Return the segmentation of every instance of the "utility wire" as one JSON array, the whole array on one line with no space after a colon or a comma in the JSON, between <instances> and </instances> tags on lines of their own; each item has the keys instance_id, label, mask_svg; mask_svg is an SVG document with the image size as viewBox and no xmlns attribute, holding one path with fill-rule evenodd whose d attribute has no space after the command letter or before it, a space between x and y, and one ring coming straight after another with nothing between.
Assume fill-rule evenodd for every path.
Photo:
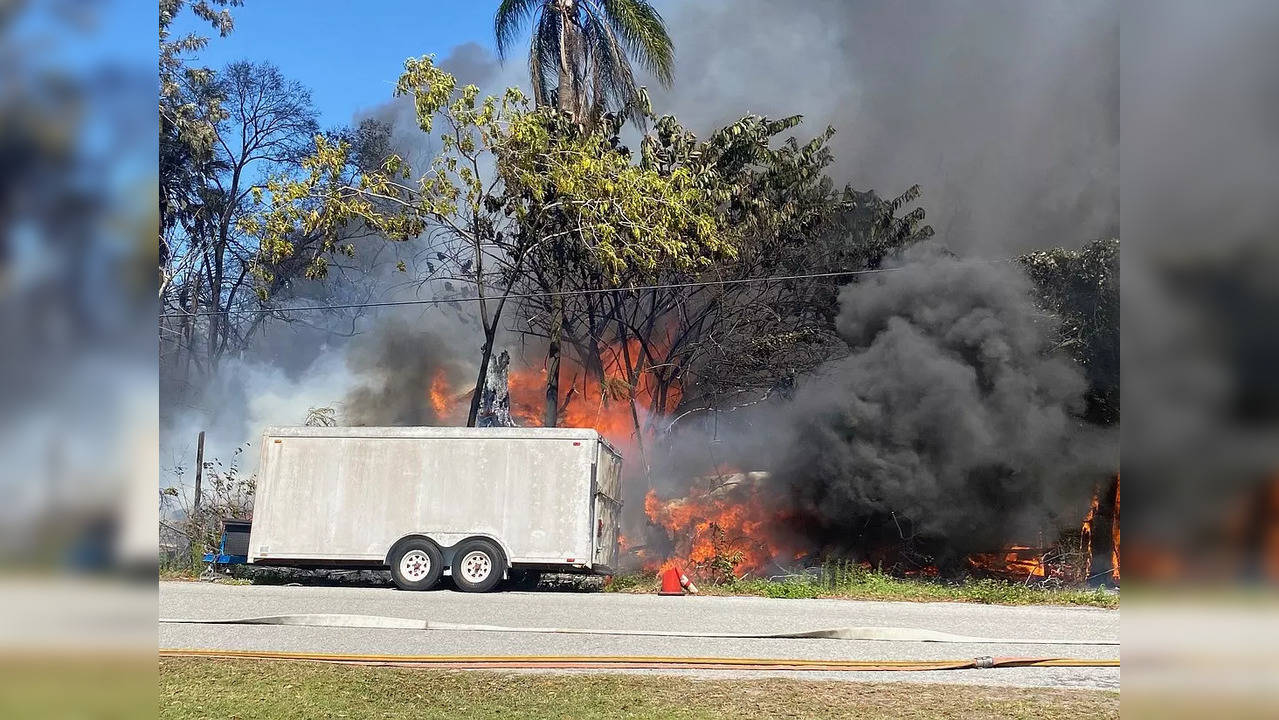
<instances>
[{"instance_id":1,"label":"utility wire","mask_svg":"<svg viewBox=\"0 0 1279 720\"><path fill-rule=\"evenodd\" d=\"M689 288L718 285L731 285L764 282L842 277L881 273L906 269L906 266L821 273L734 279L612 288L526 293L513 293L505 296L508 300L603 294L607 293ZM478 296L445 299L428 299L341 304L216 311L162 313L159 318L186 318L229 314L272 313L285 313L347 309L428 305L487 300L496 301L502 297L500 292L482 298Z\"/></svg>"}]
</instances>

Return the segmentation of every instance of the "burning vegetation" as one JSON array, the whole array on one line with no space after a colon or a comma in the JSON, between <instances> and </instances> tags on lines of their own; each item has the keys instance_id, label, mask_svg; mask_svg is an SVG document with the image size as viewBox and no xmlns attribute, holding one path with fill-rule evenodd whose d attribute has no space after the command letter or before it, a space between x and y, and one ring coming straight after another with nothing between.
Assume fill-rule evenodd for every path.
<instances>
[{"instance_id":1,"label":"burning vegetation","mask_svg":"<svg viewBox=\"0 0 1279 720\"><path fill-rule=\"evenodd\" d=\"M556 426L593 428L623 450L635 450L637 427L646 432L642 419L654 414L664 416L679 404L682 393L678 384L663 388L660 403L656 394L658 389L649 374L639 376L636 383L634 409L630 400L631 388L621 348L605 348L602 354L604 361L601 371L590 372L575 363L566 363L566 381L558 384L559 399ZM545 366L511 367L507 380L512 422L521 426L540 427L545 425L547 374ZM436 371L427 392L427 401L442 424L464 424L472 390L458 388L449 382L444 371ZM631 351L635 357L639 356L638 343L633 341Z\"/></svg>"},{"instance_id":2,"label":"burning vegetation","mask_svg":"<svg viewBox=\"0 0 1279 720\"><path fill-rule=\"evenodd\" d=\"M647 548L635 551L646 571L657 571L672 563L701 574L708 579L722 581L748 574L775 574L808 554L788 528L791 517L761 501L761 491L768 474L734 472L727 470L695 480L687 495L664 501L651 489L644 498L644 509L647 520L657 530L653 548L661 547L660 558Z\"/></svg>"},{"instance_id":3,"label":"burning vegetation","mask_svg":"<svg viewBox=\"0 0 1279 720\"><path fill-rule=\"evenodd\" d=\"M845 294L843 306L860 308L839 318L853 354L819 369L802 392L787 391L754 407L737 408L757 430L748 432L726 420L721 438L704 435L705 425L677 421L699 408L686 400L685 374L664 375L654 368L680 358L668 330L598 345L596 362L586 363L576 354L560 358L556 425L596 428L626 454L631 492L621 546L632 567L655 573L675 564L704 581L792 575L828 561L852 562L901 576L957 578L972 576L1044 584L1119 583L1119 484L1117 474L1071 506L1062 488L1098 472L1100 463L1078 463L1076 443L1087 449L1090 437L1075 434L1067 420L1084 384L1062 360L1039 354L1046 335L1020 281L967 263L930 260L915 267L904 281L869 283ZM548 364L512 361L505 380L512 423L540 427L546 421ZM439 370L430 377L423 398L440 423L465 423L472 392L467 381ZM972 355L976 348L1002 347L1003 356ZM700 412L714 423L730 415L716 408ZM739 458L739 466L709 461L709 456ZM937 283L948 285L950 295L939 301ZM968 297L954 290L952 282L973 289Z\"/></svg>"},{"instance_id":4,"label":"burning vegetation","mask_svg":"<svg viewBox=\"0 0 1279 720\"><path fill-rule=\"evenodd\" d=\"M673 564L714 582L744 577L791 575L824 559L820 550L809 547L801 531L803 520L791 512L771 507L761 499L766 490L767 473L725 472L697 479L686 496L663 500L651 489L644 498L644 511L656 538L648 545L636 547L624 541L622 550L631 554L646 572L659 572ZM1063 532L1048 546L1012 544L998 551L968 554L963 563L944 571L905 541L876 549L866 555L878 559L878 566L863 558L862 567L883 569L903 576L933 577L962 574L1020 582L1054 581L1065 585L1101 581L1120 582L1118 501L1119 484L1116 476L1108 502L1113 502L1114 513L1105 519L1100 515L1101 497L1095 494L1078 532ZM1108 541L1094 544L1093 533L1104 531Z\"/></svg>"}]
</instances>

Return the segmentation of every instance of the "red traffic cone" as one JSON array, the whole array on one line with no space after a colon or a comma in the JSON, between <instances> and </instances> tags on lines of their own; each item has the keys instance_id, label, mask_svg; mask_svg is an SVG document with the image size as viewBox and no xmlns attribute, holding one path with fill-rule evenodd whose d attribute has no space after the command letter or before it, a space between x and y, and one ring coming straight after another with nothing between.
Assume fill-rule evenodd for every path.
<instances>
[{"instance_id":1,"label":"red traffic cone","mask_svg":"<svg viewBox=\"0 0 1279 720\"><path fill-rule=\"evenodd\" d=\"M658 595L673 596L683 596L686 592L694 595L698 590L685 574L675 566L671 566L661 574L661 587Z\"/></svg>"},{"instance_id":2,"label":"red traffic cone","mask_svg":"<svg viewBox=\"0 0 1279 720\"><path fill-rule=\"evenodd\" d=\"M659 595L666 596L682 596L684 592L680 578L681 574L678 569L673 566L665 570L661 576L661 587L659 591Z\"/></svg>"}]
</instances>

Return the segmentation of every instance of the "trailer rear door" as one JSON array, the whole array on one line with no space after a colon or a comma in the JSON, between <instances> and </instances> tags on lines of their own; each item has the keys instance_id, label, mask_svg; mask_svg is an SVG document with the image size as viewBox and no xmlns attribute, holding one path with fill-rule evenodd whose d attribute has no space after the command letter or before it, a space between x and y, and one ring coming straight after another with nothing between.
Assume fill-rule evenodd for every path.
<instances>
[{"instance_id":1,"label":"trailer rear door","mask_svg":"<svg viewBox=\"0 0 1279 720\"><path fill-rule=\"evenodd\" d=\"M598 444L598 453L596 461L593 504L594 532L594 554L592 560L593 569L600 572L612 572L617 569L618 553L618 540L621 518L621 457L606 444L602 442Z\"/></svg>"},{"instance_id":2,"label":"trailer rear door","mask_svg":"<svg viewBox=\"0 0 1279 720\"><path fill-rule=\"evenodd\" d=\"M618 546L617 542L620 519L620 504L613 500L601 494L595 494L594 514L596 519L596 530L594 558L592 564L597 571L610 572L616 569Z\"/></svg>"}]
</instances>

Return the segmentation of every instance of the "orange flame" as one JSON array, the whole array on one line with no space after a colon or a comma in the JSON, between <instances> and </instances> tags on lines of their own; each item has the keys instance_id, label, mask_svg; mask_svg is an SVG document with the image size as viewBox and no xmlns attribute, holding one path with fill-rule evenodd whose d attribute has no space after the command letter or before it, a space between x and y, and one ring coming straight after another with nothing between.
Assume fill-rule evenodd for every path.
<instances>
[{"instance_id":1,"label":"orange flame","mask_svg":"<svg viewBox=\"0 0 1279 720\"><path fill-rule=\"evenodd\" d=\"M763 474L733 472L728 468L722 468L719 474L704 479L685 497L662 501L654 490L645 496L645 513L653 524L664 529L674 546L673 554L660 567L651 562L644 569L663 569L672 563L688 571L701 570L703 575L726 577L767 570L776 558L798 560L806 556L808 552L792 547L781 527L786 517L760 500L758 483Z\"/></svg>"},{"instance_id":2,"label":"orange flame","mask_svg":"<svg viewBox=\"0 0 1279 720\"><path fill-rule=\"evenodd\" d=\"M641 370L634 384L635 413L633 417L630 405L631 385L624 354L619 345L606 347L602 352L603 378L596 377L598 373L589 373L569 355L562 357L557 426L595 429L625 451L633 448L636 419L644 430L645 420L653 414L664 415L680 403L683 391L677 379L664 387L651 372ZM546 401L546 372L544 367L512 367L508 377L512 417L518 425L529 427L543 427ZM442 370L434 375L428 393L428 400L442 422L461 424L465 421L466 404L459 401L470 396L470 391L451 398L447 381ZM627 345L632 366L639 361L641 347L637 340Z\"/></svg>"},{"instance_id":3,"label":"orange flame","mask_svg":"<svg viewBox=\"0 0 1279 720\"><path fill-rule=\"evenodd\" d=\"M1120 535L1120 478L1117 473L1115 480L1115 486L1114 507L1111 532L1112 534L1112 547L1111 551L1112 559L1112 569L1111 573L1112 579L1116 582L1120 582L1120 544L1121 540Z\"/></svg>"},{"instance_id":4,"label":"orange flame","mask_svg":"<svg viewBox=\"0 0 1279 720\"><path fill-rule=\"evenodd\" d=\"M450 397L447 378L443 369L439 369L435 373L428 391L428 398L437 418L444 418L451 414L455 403Z\"/></svg>"},{"instance_id":5,"label":"orange flame","mask_svg":"<svg viewBox=\"0 0 1279 720\"><path fill-rule=\"evenodd\" d=\"M1074 547L1062 548L1060 544L1037 548L1025 545L1012 545L998 553L976 553L966 558L971 568L1010 579L1023 579L1053 577L1073 582L1085 580L1091 577L1094 540L1098 539L1097 532L1105 532L1097 526L1106 519L1102 508L1103 496L1100 486L1091 497L1089 507L1081 522L1077 555ZM1110 537L1112 544L1110 555L1112 565L1108 575L1116 582L1120 579L1119 483L1115 475L1113 515L1110 520ZM1080 559L1072 562L1071 557Z\"/></svg>"},{"instance_id":6,"label":"orange flame","mask_svg":"<svg viewBox=\"0 0 1279 720\"><path fill-rule=\"evenodd\" d=\"M992 574L1004 576L1010 579L1043 578L1047 576L1047 570L1042 551L1025 545L1011 545L1004 551L997 553L975 553L966 559L972 568Z\"/></svg>"},{"instance_id":7,"label":"orange flame","mask_svg":"<svg viewBox=\"0 0 1279 720\"><path fill-rule=\"evenodd\" d=\"M1099 530L1096 526L1098 520L1105 520L1098 517L1101 507L1101 488L1097 489L1093 495L1089 509L1083 520L1081 527L1081 548L1085 561L1084 577L1091 577L1091 563L1093 556L1093 539ZM1117 473L1114 478L1113 502L1109 529L1111 545L1110 552L1111 568L1109 572L1110 578L1117 583L1120 579L1120 478Z\"/></svg>"}]
</instances>

